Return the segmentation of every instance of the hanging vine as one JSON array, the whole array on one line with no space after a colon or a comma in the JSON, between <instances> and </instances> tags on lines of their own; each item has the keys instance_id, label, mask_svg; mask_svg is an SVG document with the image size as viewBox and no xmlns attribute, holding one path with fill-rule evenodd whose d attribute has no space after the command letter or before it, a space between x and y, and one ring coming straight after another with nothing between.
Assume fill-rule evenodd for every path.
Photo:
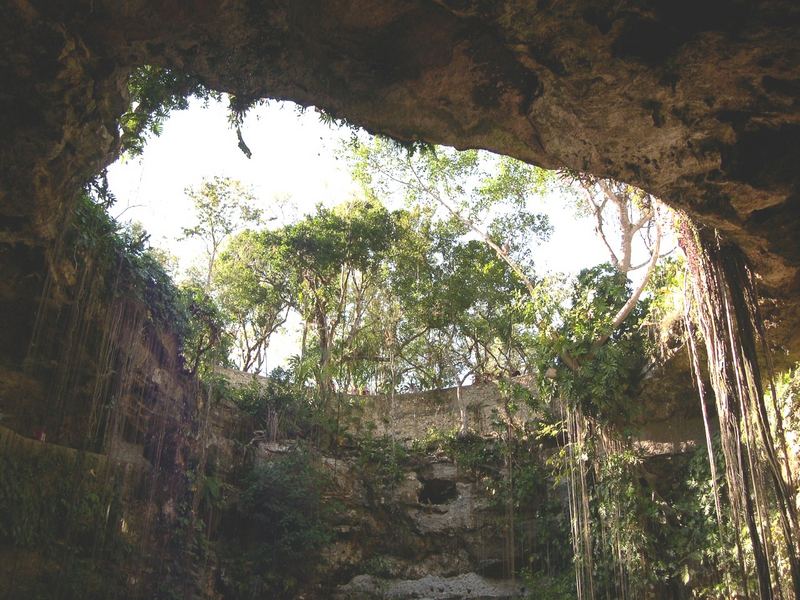
<instances>
[{"instance_id":1,"label":"hanging vine","mask_svg":"<svg viewBox=\"0 0 800 600\"><path fill-rule=\"evenodd\" d=\"M763 321L758 309L755 277L739 249L724 242L716 230L698 228L683 217L680 226L680 243L686 255L691 277L692 297L696 318L705 343L711 385L714 391L725 463L725 476L730 495L732 517L736 532L746 527L756 571L759 599L771 599L781 592L782 574L779 570L774 537L769 522L771 511L776 510L783 543L783 552L788 565L794 597L800 597L800 561L798 557L798 523L787 450L780 421L774 431L768 415L758 354L759 349L768 357ZM743 587L747 590L742 543L737 534L735 540L743 577ZM776 406L774 386L770 385L770 394Z\"/></svg>"}]
</instances>

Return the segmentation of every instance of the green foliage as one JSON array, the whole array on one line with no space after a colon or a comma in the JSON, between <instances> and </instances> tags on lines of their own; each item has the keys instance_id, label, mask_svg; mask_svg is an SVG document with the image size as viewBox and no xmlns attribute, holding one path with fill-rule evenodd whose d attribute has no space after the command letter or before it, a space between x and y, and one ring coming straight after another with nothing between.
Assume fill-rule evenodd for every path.
<instances>
[{"instance_id":1,"label":"green foliage","mask_svg":"<svg viewBox=\"0 0 800 600\"><path fill-rule=\"evenodd\" d=\"M357 454L356 463L360 474L365 484L369 496L373 502L391 491L403 478L409 458L409 454L405 447L388 436L374 437L370 435L366 435L357 439Z\"/></svg>"},{"instance_id":2,"label":"green foliage","mask_svg":"<svg viewBox=\"0 0 800 600\"><path fill-rule=\"evenodd\" d=\"M91 200L88 196L83 196L79 200L70 230L69 244L72 248L76 263L83 268L91 268L95 277L104 283L106 296L139 300L148 308L150 319L159 324L170 324L170 328L180 334L187 323L187 315L181 302L179 293L156 251L148 246L149 235L138 226L123 227L108 215L105 208Z\"/></svg>"},{"instance_id":3,"label":"green foliage","mask_svg":"<svg viewBox=\"0 0 800 600\"><path fill-rule=\"evenodd\" d=\"M313 270L315 274L326 279L339 273L343 265L351 264L363 271L377 267L383 254L390 246L394 231L394 226L391 216L384 206L377 201L364 200L349 202L330 209L318 206L316 213L276 233L273 239L276 254L291 266Z\"/></svg>"},{"instance_id":4,"label":"green foliage","mask_svg":"<svg viewBox=\"0 0 800 600\"><path fill-rule=\"evenodd\" d=\"M348 120L347 118L338 116L329 110L322 108L316 107L315 110L321 123L332 129L345 129L349 130L353 140L357 139L357 134L363 130L357 125ZM298 109L302 114L307 109L303 107Z\"/></svg>"},{"instance_id":5,"label":"green foliage","mask_svg":"<svg viewBox=\"0 0 800 600\"><path fill-rule=\"evenodd\" d=\"M261 210L254 207L255 197L241 182L230 178L217 176L210 179L205 179L197 188L188 188L184 191L193 204L195 213L195 225L182 229L184 239L196 238L203 243L207 260L205 270L196 279L204 281L204 288L210 292L217 257L226 241L231 235L245 226L258 223L261 218Z\"/></svg>"},{"instance_id":6,"label":"green foliage","mask_svg":"<svg viewBox=\"0 0 800 600\"><path fill-rule=\"evenodd\" d=\"M289 272L268 259L267 250L261 243L259 234L253 231L244 231L231 240L214 265L214 290L222 311L226 315L236 351L232 357L238 368L248 372L260 372L265 364L267 351L272 336L286 321L292 297L292 288L289 284Z\"/></svg>"},{"instance_id":7,"label":"green foliage","mask_svg":"<svg viewBox=\"0 0 800 600\"><path fill-rule=\"evenodd\" d=\"M361 570L365 574L380 578L391 578L395 572L392 567L392 563L382 556L372 556L361 564Z\"/></svg>"},{"instance_id":8,"label":"green foliage","mask_svg":"<svg viewBox=\"0 0 800 600\"><path fill-rule=\"evenodd\" d=\"M598 594L621 595L623 585L635 598L654 592L666 597L730 598L738 587L731 575L736 573L735 549L730 542L732 531L726 513L723 532L718 527L706 448L699 448L691 456L650 458L647 465L635 451L624 449L604 454L591 472L589 495L595 588ZM594 442L581 446L585 463L590 464L590 456L597 451ZM718 441L716 457L721 458Z\"/></svg>"},{"instance_id":9,"label":"green foliage","mask_svg":"<svg viewBox=\"0 0 800 600\"><path fill-rule=\"evenodd\" d=\"M327 403L331 399L335 380L339 380L340 388L346 389L355 376L361 362L366 359L364 315L368 305L376 296L381 275L381 267L394 238L395 224L393 216L378 201L354 201L331 209L319 207L315 214L274 231L245 232L232 242L234 250L253 275L247 281L246 294L264 298L269 304L261 305L261 311L271 319L289 307L298 312L306 325L306 344L302 350L304 362L295 369L296 374L313 376L321 403ZM246 253L238 250L245 245L250 248ZM230 269L240 269L232 264Z\"/></svg>"},{"instance_id":10,"label":"green foliage","mask_svg":"<svg viewBox=\"0 0 800 600\"><path fill-rule=\"evenodd\" d=\"M189 99L193 97L207 101L211 98L218 98L219 95L209 90L195 77L160 67L146 65L133 69L128 80L128 90L130 97L130 106L120 119L122 151L133 156L142 154L148 135L160 135L164 122L172 110L186 110Z\"/></svg>"},{"instance_id":11,"label":"green foliage","mask_svg":"<svg viewBox=\"0 0 800 600\"><path fill-rule=\"evenodd\" d=\"M655 266L646 287L645 292L648 299L647 312L645 319L649 335L650 353L655 356L665 353L683 343L682 334L683 320L686 310L686 267L682 258L673 258L669 257L661 261Z\"/></svg>"},{"instance_id":12,"label":"green foliage","mask_svg":"<svg viewBox=\"0 0 800 600\"><path fill-rule=\"evenodd\" d=\"M735 549L731 543L726 543L725 537L732 534L727 515L723 515L723 531L720 531L715 512L714 493L708 457L705 448L701 447L694 452L685 464L675 474L674 481L665 499L671 510L665 508L664 526L651 529L650 536L654 579L693 590L695 597L718 599L726 598L737 585L731 576L737 571ZM713 441L718 473L724 470L721 447L718 438ZM726 492L723 478L717 482L724 499Z\"/></svg>"},{"instance_id":13,"label":"green foliage","mask_svg":"<svg viewBox=\"0 0 800 600\"><path fill-rule=\"evenodd\" d=\"M459 151L444 147L427 148L411 152L382 138L375 138L367 142L355 139L348 149L354 179L363 185L366 195L384 197L402 196L412 207L423 208L448 218L456 218L468 230L481 231L499 245L518 263L524 265L530 261L530 247L534 242L548 238L551 228L546 216L531 210L531 204L550 187L554 174L510 158L473 150Z\"/></svg>"},{"instance_id":14,"label":"green foliage","mask_svg":"<svg viewBox=\"0 0 800 600\"><path fill-rule=\"evenodd\" d=\"M478 240L466 239L463 225L456 219L436 221L428 210L414 210L398 214L399 234L391 257L387 285L396 302L396 314L393 332L398 360L409 367L404 385L428 390L453 384L470 372L481 378L525 370L526 360L520 345L523 315L518 299L525 297L525 287L493 250Z\"/></svg>"},{"instance_id":15,"label":"green foliage","mask_svg":"<svg viewBox=\"0 0 800 600\"><path fill-rule=\"evenodd\" d=\"M120 507L118 493L113 482L105 483L93 474L94 470L83 464L80 455L72 462L55 452L31 454L11 452L0 455L0 540L21 547L39 547L64 538L78 550L87 552L92 549L96 536L112 535L113 541L119 542L112 527L118 523ZM106 525L105 511L114 509L110 533Z\"/></svg>"},{"instance_id":16,"label":"green foliage","mask_svg":"<svg viewBox=\"0 0 800 600\"><path fill-rule=\"evenodd\" d=\"M555 336L548 332L536 340L538 346L534 351L543 359L539 371L544 374L554 363L553 358L560 357L556 389L551 381L542 380L542 388L579 404L587 414L607 422L627 424L636 410L633 401L646 359L645 340L639 324L647 309L647 302L640 302L620 326L611 331L612 320L631 294L630 283L625 276L607 263L581 272L573 289L568 309L559 313L562 323ZM569 356L579 367L567 367L564 356ZM595 341L605 335L609 336L608 341L599 345Z\"/></svg>"},{"instance_id":17,"label":"green foliage","mask_svg":"<svg viewBox=\"0 0 800 600\"><path fill-rule=\"evenodd\" d=\"M0 456L0 548L6 548L21 556L36 555L41 575L33 580L27 572L8 574L14 581L5 580L2 588L26 598L49 598L56 585L62 598L109 598L121 594L125 586L125 570L132 543L122 532L121 481L115 477L105 478L104 467L95 463L84 454L62 453L53 448L32 453L28 447L16 448L8 446Z\"/></svg>"},{"instance_id":18,"label":"green foliage","mask_svg":"<svg viewBox=\"0 0 800 600\"><path fill-rule=\"evenodd\" d=\"M620 569L624 569L627 589L642 593L652 573L646 569L646 560L649 555L649 540L645 524L649 520L660 516L637 477L641 459L635 452L627 449L605 455L601 461L593 491L592 508L597 513L592 523L593 529L596 571L595 582L603 590L618 590Z\"/></svg>"},{"instance_id":19,"label":"green foliage","mask_svg":"<svg viewBox=\"0 0 800 600\"><path fill-rule=\"evenodd\" d=\"M372 192L386 197L399 193L412 203L423 204L445 200L452 202L453 206L465 211L464 215L473 220L491 208L510 206L518 212L526 211L532 197L543 194L555 180L555 174L508 157L502 157L475 150L458 151L452 148L439 146L417 145L411 149L380 136L367 141L355 138L347 149L352 166L354 178ZM540 221L546 227L539 233L546 233L547 221Z\"/></svg>"},{"instance_id":20,"label":"green foliage","mask_svg":"<svg viewBox=\"0 0 800 600\"><path fill-rule=\"evenodd\" d=\"M776 391L777 401L776 406L770 406L771 412L779 412L780 414L774 414L770 415L772 421L777 423L780 418L789 446L788 451L796 457L800 457L800 363L793 368L789 369L778 378ZM800 458L792 465L796 472L800 469Z\"/></svg>"},{"instance_id":21,"label":"green foliage","mask_svg":"<svg viewBox=\"0 0 800 600\"><path fill-rule=\"evenodd\" d=\"M272 439L293 438L308 434L316 422L311 405L303 393L299 390L292 372L279 367L270 372L266 380L254 379L247 385L229 391L229 395L239 408L254 420L257 428L267 431Z\"/></svg>"},{"instance_id":22,"label":"green foliage","mask_svg":"<svg viewBox=\"0 0 800 600\"><path fill-rule=\"evenodd\" d=\"M163 254L148 245L149 235L138 225L122 226L108 215L105 208L84 195L78 203L67 241L72 250L76 266L92 272L93 285L101 285L103 298L110 300L123 297L126 301L137 300L146 310L148 319L157 326L178 335L187 368L194 373L207 371L213 365L226 363L232 341L225 333L226 317L216 301L203 285L191 282L176 286L164 263Z\"/></svg>"},{"instance_id":23,"label":"green foliage","mask_svg":"<svg viewBox=\"0 0 800 600\"><path fill-rule=\"evenodd\" d=\"M322 501L327 479L315 464L310 453L300 447L284 456L276 458L247 472L241 482L241 492L225 517L228 522L225 528L230 534L223 542L223 560L228 576L225 582L228 594L236 598L294 598L301 581L307 581L323 545L331 540L329 505Z\"/></svg>"},{"instance_id":24,"label":"green foliage","mask_svg":"<svg viewBox=\"0 0 800 600\"><path fill-rule=\"evenodd\" d=\"M459 435L457 430L445 431L434 429L429 429L425 437L412 442L412 449L416 452L426 454L433 454L442 453L452 458L458 467L465 472L477 477L484 475L497 475L503 463L503 453L501 443L497 438L485 438L475 434Z\"/></svg>"},{"instance_id":25,"label":"green foliage","mask_svg":"<svg viewBox=\"0 0 800 600\"><path fill-rule=\"evenodd\" d=\"M528 591L527 597L531 600L574 600L576 597L575 580L572 570L565 571L555 576L544 574L540 572L532 572L528 570L523 573L523 579L525 587Z\"/></svg>"},{"instance_id":26,"label":"green foliage","mask_svg":"<svg viewBox=\"0 0 800 600\"><path fill-rule=\"evenodd\" d=\"M198 373L204 377L210 376L214 366L225 362L230 348L230 339L225 336L225 319L217 303L203 286L194 282L187 282L179 289L179 299L180 305L186 316L182 328L183 351L187 367L191 373Z\"/></svg>"},{"instance_id":27,"label":"green foliage","mask_svg":"<svg viewBox=\"0 0 800 600\"><path fill-rule=\"evenodd\" d=\"M564 572L569 573L568 582L572 577L572 549L570 544L568 515L562 502L561 484L552 478L536 438L526 435L504 439L500 436L484 437L473 434L459 435L457 431L446 432L431 429L424 438L412 442L412 453L444 455L453 459L460 472L475 480L493 508L500 514L513 511L518 552L524 559L522 566L529 576L538 582L534 589L562 588L550 579L560 580Z\"/></svg>"}]
</instances>

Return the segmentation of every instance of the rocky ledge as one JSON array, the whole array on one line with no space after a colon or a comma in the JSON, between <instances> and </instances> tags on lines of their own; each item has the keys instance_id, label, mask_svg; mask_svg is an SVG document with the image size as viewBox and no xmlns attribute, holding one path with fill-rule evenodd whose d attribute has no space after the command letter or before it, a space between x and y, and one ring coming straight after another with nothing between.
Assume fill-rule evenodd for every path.
<instances>
[{"instance_id":1,"label":"rocky ledge","mask_svg":"<svg viewBox=\"0 0 800 600\"><path fill-rule=\"evenodd\" d=\"M463 599L482 600L509 600L524 597L526 590L524 586L507 580L490 580L471 572L452 577L427 576L416 580L386 580L367 575L360 575L354 578L347 584L340 587L335 598L339 600L404 600L408 599L429 600L459 600Z\"/></svg>"}]
</instances>

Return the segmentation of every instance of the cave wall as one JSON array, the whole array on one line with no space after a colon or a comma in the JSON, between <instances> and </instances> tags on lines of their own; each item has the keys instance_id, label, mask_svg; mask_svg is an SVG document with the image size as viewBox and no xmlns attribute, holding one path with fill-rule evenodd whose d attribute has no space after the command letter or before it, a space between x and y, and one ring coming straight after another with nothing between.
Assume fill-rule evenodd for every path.
<instances>
[{"instance_id":1,"label":"cave wall","mask_svg":"<svg viewBox=\"0 0 800 600\"><path fill-rule=\"evenodd\" d=\"M30 241L0 242L0 372L0 598L120 598L172 597L166 591L204 585L204 577L184 572L194 563L185 555L191 542L191 474L203 458L200 413L206 405L195 377L184 369L176 327L146 301L149 280L126 281L137 273L120 265L126 255L99 256L95 246L78 243L99 232L73 224L47 245Z\"/></svg>"},{"instance_id":2,"label":"cave wall","mask_svg":"<svg viewBox=\"0 0 800 600\"><path fill-rule=\"evenodd\" d=\"M687 452L705 444L705 432L701 412L694 388L686 349L657 367L646 376L636 394L636 402L629 421L617 424L618 428L629 432L636 448L645 456L671 455ZM426 438L430 431L451 432L461 428L461 414L456 387L442 389L394 394L347 395L344 400L341 418L347 431L355 435L384 435L405 444ZM466 412L466 425L469 431L480 436L489 437L496 433L496 424L507 418L502 390L497 382L491 381L462 386L461 404ZM536 416L535 412L522 402L514 411L512 419L520 427ZM513 378L513 384L523 386L535 394L535 382L530 375ZM228 370L224 373L232 381L237 381L234 371Z\"/></svg>"},{"instance_id":3,"label":"cave wall","mask_svg":"<svg viewBox=\"0 0 800 600\"><path fill-rule=\"evenodd\" d=\"M15 0L0 7L0 124L5 132L0 145L0 240L50 239L58 232L79 184L117 156L118 142L115 120L126 106L125 77L132 67L150 62L195 74L213 88L234 93L243 99L270 97L314 104L360 125L401 138L494 150L545 166L584 170L637 184L720 231L745 250L769 293L781 299L779 341L797 342L800 261L797 163L800 156L800 35L800 5L790 0L691 3L683 0L530 2L520 0L302 1L197 0L193 2L130 1L125 3L97 0L64 4L39 0Z\"/></svg>"},{"instance_id":4,"label":"cave wall","mask_svg":"<svg viewBox=\"0 0 800 600\"><path fill-rule=\"evenodd\" d=\"M508 507L500 481L507 481L503 451L502 394L495 381L462 387L462 401L469 407L468 436L448 438L461 425L455 388L390 395L344 395L339 408L331 407L331 416L343 429L336 447L316 447L309 453L308 439L272 439L229 401L213 406L209 440L217 448L218 472L232 486L243 484L236 474L249 467L267 468L297 453L310 455L326 480L325 503L332 508L330 538L319 546L321 554L310 560L298 584L307 596L373 600L384 598L515 598L546 595L545 581L511 577L510 564L572 580L571 564L560 552L569 546L567 489L551 479L546 466L558 453L557 441L532 434L541 416L523 406L515 416L525 451L517 457L515 481L526 491L513 513L514 533L511 537ZM691 495L685 488L691 461L706 461L704 432L685 356L680 355L649 374L637 396L641 409L634 422L623 425L641 462L636 467L639 493L685 508ZM242 560L238 553L228 550L244 529L258 537L257 521L222 511L213 536L219 552L217 568L222 587L232 587L230 561ZM689 598L695 575L714 576L700 568L692 576L692 582L662 581L643 598ZM228 369L218 370L234 388L267 379ZM686 525L680 518L674 523L657 522L661 534Z\"/></svg>"},{"instance_id":5,"label":"cave wall","mask_svg":"<svg viewBox=\"0 0 800 600\"><path fill-rule=\"evenodd\" d=\"M117 262L121 257L98 257L70 243L56 244L46 252L38 245L0 244L0 268L7 276L0 281L0 306L2 310L0 356L0 412L2 424L27 437L45 437L46 441L84 450L132 455L138 447L138 458L158 466L165 448L171 465L178 454L188 454L186 437L192 430L201 397L195 378L185 370L180 353L180 340L172 324L158 320L145 300L135 296Z\"/></svg>"},{"instance_id":6,"label":"cave wall","mask_svg":"<svg viewBox=\"0 0 800 600\"><path fill-rule=\"evenodd\" d=\"M743 1L629 0L498 1L464 0L302 0L86 1L6 0L0 4L0 308L1 411L18 420L13 427L28 437L53 407L52 380L71 362L87 372L61 401L69 419L48 427L53 440L75 446L87 436L81 427L92 406L91 385L106 320L98 314L85 318L76 297L77 281L57 243L84 182L116 158L120 146L116 121L128 105L126 78L134 66L154 63L197 75L210 87L249 99L269 97L316 105L339 117L398 138L490 149L547 167L566 167L625 180L651 191L739 245L762 277L764 289L778 300L776 339L795 350L800 349L800 218L800 170L800 5L792 0ZM131 419L122 409L117 431L126 431L125 421L139 423L114 439L143 449L139 457L153 464L145 449L163 432L171 437L168 467L179 470L193 406L190 386L180 375L174 341L144 327L113 340L121 348L143 347L121 404L131 409ZM59 322L74 311L90 342L72 356L73 345L61 346ZM153 430L139 409L141 397L153 398L171 425ZM31 362L30 349L37 330L50 347ZM138 308L120 303L114 309L135 314ZM120 452L136 456L136 449L119 444ZM163 497L175 500L180 492L168 489Z\"/></svg>"}]
</instances>

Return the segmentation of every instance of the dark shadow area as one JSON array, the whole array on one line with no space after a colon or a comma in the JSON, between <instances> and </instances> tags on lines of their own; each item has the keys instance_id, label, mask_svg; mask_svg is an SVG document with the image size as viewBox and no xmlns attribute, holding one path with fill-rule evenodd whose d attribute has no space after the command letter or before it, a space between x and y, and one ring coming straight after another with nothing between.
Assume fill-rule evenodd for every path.
<instances>
[{"instance_id":1,"label":"dark shadow area","mask_svg":"<svg viewBox=\"0 0 800 600\"><path fill-rule=\"evenodd\" d=\"M420 504L446 504L453 501L458 498L458 492L454 481L438 479L431 479L422 481L423 486L419 494L418 499Z\"/></svg>"}]
</instances>

